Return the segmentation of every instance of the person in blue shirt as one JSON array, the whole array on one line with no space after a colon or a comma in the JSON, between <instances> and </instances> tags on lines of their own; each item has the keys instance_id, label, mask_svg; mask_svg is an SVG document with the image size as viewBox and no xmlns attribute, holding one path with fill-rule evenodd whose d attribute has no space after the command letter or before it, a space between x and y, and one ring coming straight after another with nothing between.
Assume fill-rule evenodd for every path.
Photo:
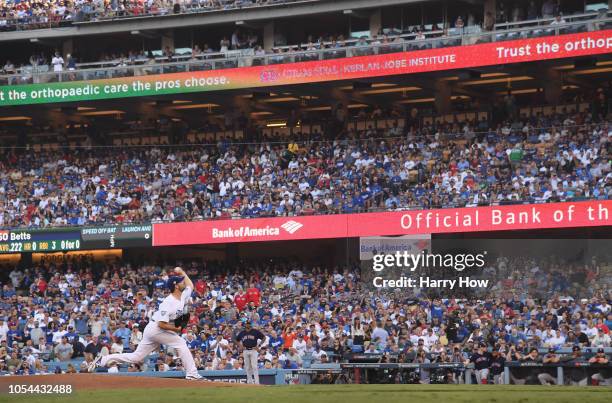
<instances>
[{"instance_id":1,"label":"person in blue shirt","mask_svg":"<svg viewBox=\"0 0 612 403\"><path fill-rule=\"evenodd\" d=\"M278 335L276 331L273 330L270 335L269 338L268 343L272 349L277 353L278 349L282 347L283 343L283 338Z\"/></svg>"},{"instance_id":2,"label":"person in blue shirt","mask_svg":"<svg viewBox=\"0 0 612 403\"><path fill-rule=\"evenodd\" d=\"M69 325L67 331L68 332L64 335L67 339L69 343L73 343L74 339L77 338L78 340L78 335L75 331L73 326L71 325Z\"/></svg>"},{"instance_id":3,"label":"person in blue shirt","mask_svg":"<svg viewBox=\"0 0 612 403\"><path fill-rule=\"evenodd\" d=\"M443 306L441 304L439 300L435 299L431 307L431 315L432 321L434 318L438 318L439 320L443 320L442 319L444 312Z\"/></svg>"},{"instance_id":4,"label":"person in blue shirt","mask_svg":"<svg viewBox=\"0 0 612 403\"><path fill-rule=\"evenodd\" d=\"M129 342L131 334L131 331L126 327L125 323L121 322L118 329L112 334L114 335L112 336L121 338L123 342L124 348L128 348L129 346Z\"/></svg>"},{"instance_id":5,"label":"person in blue shirt","mask_svg":"<svg viewBox=\"0 0 612 403\"><path fill-rule=\"evenodd\" d=\"M7 339L7 343L10 347L15 340L19 343L24 341L24 337L23 332L18 329L16 324L14 323L9 323L9 329L6 334Z\"/></svg>"}]
</instances>

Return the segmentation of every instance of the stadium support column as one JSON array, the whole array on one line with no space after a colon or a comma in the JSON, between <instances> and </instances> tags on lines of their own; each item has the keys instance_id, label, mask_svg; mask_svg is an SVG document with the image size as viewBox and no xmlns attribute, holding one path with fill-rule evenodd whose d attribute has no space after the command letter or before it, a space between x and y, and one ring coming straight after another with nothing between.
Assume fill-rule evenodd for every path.
<instances>
[{"instance_id":1,"label":"stadium support column","mask_svg":"<svg viewBox=\"0 0 612 403\"><path fill-rule=\"evenodd\" d=\"M161 47L162 51L166 49L168 46L170 50L174 51L175 47L174 38L174 31L172 30L166 30L162 32L161 41Z\"/></svg>"},{"instance_id":2,"label":"stadium support column","mask_svg":"<svg viewBox=\"0 0 612 403\"><path fill-rule=\"evenodd\" d=\"M370 31L370 36L373 37L374 35L378 35L382 28L382 22L381 9L375 9L370 16L370 25L369 23Z\"/></svg>"},{"instance_id":3,"label":"stadium support column","mask_svg":"<svg viewBox=\"0 0 612 403\"><path fill-rule=\"evenodd\" d=\"M559 71L551 69L547 71L547 78L543 84L544 88L544 94L547 104L557 104L561 98L562 94L563 79L561 74Z\"/></svg>"},{"instance_id":4,"label":"stadium support column","mask_svg":"<svg viewBox=\"0 0 612 403\"><path fill-rule=\"evenodd\" d=\"M450 85L448 81L437 80L435 84L435 105L437 113L441 114L444 113L449 113L451 110L451 98L452 90Z\"/></svg>"},{"instance_id":5,"label":"stadium support column","mask_svg":"<svg viewBox=\"0 0 612 403\"><path fill-rule=\"evenodd\" d=\"M72 54L73 52L73 39L67 39L62 42L62 54L65 58L67 54Z\"/></svg>"},{"instance_id":6,"label":"stadium support column","mask_svg":"<svg viewBox=\"0 0 612 403\"><path fill-rule=\"evenodd\" d=\"M239 252L239 248L237 243L230 243L226 245L225 252L225 260L228 266L232 266L238 264L240 260Z\"/></svg>"},{"instance_id":7,"label":"stadium support column","mask_svg":"<svg viewBox=\"0 0 612 403\"><path fill-rule=\"evenodd\" d=\"M274 47L274 31L275 27L273 21L270 21L265 24L263 28L263 44L264 50L269 51Z\"/></svg>"},{"instance_id":8,"label":"stadium support column","mask_svg":"<svg viewBox=\"0 0 612 403\"><path fill-rule=\"evenodd\" d=\"M496 4L497 0L485 0L484 3L484 13L483 13L485 24L485 29L487 29L486 24L489 21L487 17L492 18L489 23L493 23L495 22L496 14Z\"/></svg>"}]
</instances>

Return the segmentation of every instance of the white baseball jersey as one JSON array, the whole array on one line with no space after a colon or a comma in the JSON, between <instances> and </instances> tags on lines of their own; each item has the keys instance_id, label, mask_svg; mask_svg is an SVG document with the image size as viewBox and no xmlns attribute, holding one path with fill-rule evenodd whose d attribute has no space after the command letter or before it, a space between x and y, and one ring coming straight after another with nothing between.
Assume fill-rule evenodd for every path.
<instances>
[{"instance_id":1,"label":"white baseball jersey","mask_svg":"<svg viewBox=\"0 0 612 403\"><path fill-rule=\"evenodd\" d=\"M169 323L174 321L178 317L189 311L189 302L193 289L187 286L182 293L180 299L176 299L172 294L165 297L159 306L157 311L153 315L153 320L157 322L161 321Z\"/></svg>"}]
</instances>

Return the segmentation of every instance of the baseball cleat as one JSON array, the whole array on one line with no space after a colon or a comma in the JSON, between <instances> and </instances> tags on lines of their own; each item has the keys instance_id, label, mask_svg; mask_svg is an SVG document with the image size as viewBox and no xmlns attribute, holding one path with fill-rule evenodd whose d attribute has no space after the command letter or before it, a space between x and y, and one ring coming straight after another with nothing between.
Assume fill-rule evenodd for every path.
<instances>
[{"instance_id":1,"label":"baseball cleat","mask_svg":"<svg viewBox=\"0 0 612 403\"><path fill-rule=\"evenodd\" d=\"M100 364L102 357L103 356L99 355L88 365L88 372L92 373L93 372L99 367L100 367Z\"/></svg>"},{"instance_id":2,"label":"baseball cleat","mask_svg":"<svg viewBox=\"0 0 612 403\"><path fill-rule=\"evenodd\" d=\"M185 379L187 380L203 380L204 378L204 377L198 374L194 375L186 376Z\"/></svg>"}]
</instances>

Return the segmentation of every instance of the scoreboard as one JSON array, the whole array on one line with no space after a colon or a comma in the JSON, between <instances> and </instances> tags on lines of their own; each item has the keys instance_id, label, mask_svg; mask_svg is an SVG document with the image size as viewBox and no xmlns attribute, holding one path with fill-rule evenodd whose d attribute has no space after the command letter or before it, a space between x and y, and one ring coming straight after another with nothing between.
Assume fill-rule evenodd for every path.
<instances>
[{"instance_id":1,"label":"scoreboard","mask_svg":"<svg viewBox=\"0 0 612 403\"><path fill-rule=\"evenodd\" d=\"M16 231L0 230L0 253L42 252L49 252L67 250L77 250L81 249L81 237L80 230L48 231L40 231L20 230Z\"/></svg>"},{"instance_id":2,"label":"scoreboard","mask_svg":"<svg viewBox=\"0 0 612 403\"><path fill-rule=\"evenodd\" d=\"M0 254L7 253L29 253L50 252L118 248L141 247L152 247L152 225L115 225L89 228L69 228L42 230L0 230Z\"/></svg>"}]
</instances>

